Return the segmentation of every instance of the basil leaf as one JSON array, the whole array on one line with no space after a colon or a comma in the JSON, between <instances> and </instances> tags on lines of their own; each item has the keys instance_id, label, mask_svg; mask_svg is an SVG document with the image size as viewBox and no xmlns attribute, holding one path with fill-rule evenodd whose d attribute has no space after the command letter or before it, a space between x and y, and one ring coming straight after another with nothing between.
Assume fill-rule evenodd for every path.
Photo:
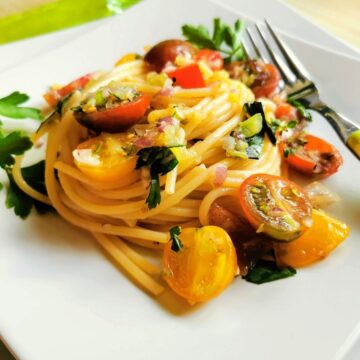
<instances>
[{"instance_id":1,"label":"basil leaf","mask_svg":"<svg viewBox=\"0 0 360 360\"><path fill-rule=\"evenodd\" d=\"M179 236L181 233L181 227L179 226L175 226L170 229L170 241L172 241L171 248L172 251L179 252L183 246Z\"/></svg>"},{"instance_id":2,"label":"basil leaf","mask_svg":"<svg viewBox=\"0 0 360 360\"><path fill-rule=\"evenodd\" d=\"M261 284L278 280L293 276L296 274L296 270L290 267L282 268L278 268L275 262L260 260L248 273L244 278L247 281L256 284Z\"/></svg>"}]
</instances>

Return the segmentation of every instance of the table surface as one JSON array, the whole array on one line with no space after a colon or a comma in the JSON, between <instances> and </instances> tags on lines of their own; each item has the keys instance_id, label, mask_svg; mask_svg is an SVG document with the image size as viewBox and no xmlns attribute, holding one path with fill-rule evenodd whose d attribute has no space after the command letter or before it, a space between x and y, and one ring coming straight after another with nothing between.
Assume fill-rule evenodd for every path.
<instances>
[{"instance_id":1,"label":"table surface","mask_svg":"<svg viewBox=\"0 0 360 360\"><path fill-rule=\"evenodd\" d=\"M346 0L346 5L338 0L282 0L286 3L297 9L314 22L333 33L336 36L342 39L355 47L360 48L360 0ZM55 0L0 0L0 17L5 16L28 9L34 6L49 2L57 1Z\"/></svg>"},{"instance_id":2,"label":"table surface","mask_svg":"<svg viewBox=\"0 0 360 360\"><path fill-rule=\"evenodd\" d=\"M360 0L346 0L346 6L339 4L339 0L282 0L286 3L290 5L308 17L315 23L326 29L349 44L360 49ZM0 18L14 13L23 11L44 3L56 0L10 0L0 1ZM0 359L7 360L13 359L0 340Z\"/></svg>"}]
</instances>

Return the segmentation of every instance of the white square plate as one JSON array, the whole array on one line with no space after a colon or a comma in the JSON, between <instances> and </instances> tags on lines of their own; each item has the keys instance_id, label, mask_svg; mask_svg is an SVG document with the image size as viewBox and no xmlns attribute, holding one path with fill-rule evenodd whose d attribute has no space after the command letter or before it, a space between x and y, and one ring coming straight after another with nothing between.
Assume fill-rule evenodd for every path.
<instances>
[{"instance_id":1,"label":"white square plate","mask_svg":"<svg viewBox=\"0 0 360 360\"><path fill-rule=\"evenodd\" d=\"M211 359L308 359L327 360L345 352L348 341L360 319L360 289L357 285L360 274L359 210L360 194L359 188L360 172L359 163L339 141L330 126L320 116L315 116L311 131L327 139L339 148L345 161L341 171L325 182L344 199L331 212L351 225L351 236L327 260L299 271L295 278L257 286L238 279L220 296L209 303L184 311L181 302L169 297L161 302L174 301L172 312L139 290L121 274L94 244L90 235L66 223L54 214L40 217L33 214L24 222L3 207L4 193L0 195L1 250L0 255L0 333L20 359L40 360L87 359ZM168 1L152 0L131 9L121 17L121 21L112 21L60 48L0 75L0 96L14 90L24 91L32 95L34 105L40 105L41 95L49 83L64 83L80 74L96 69L109 68L121 54L131 51L140 51L144 45L155 43L161 39L180 36L180 26L185 23L210 25L214 17L220 17L226 22L233 22L239 15L204 0ZM323 92L324 99L353 119L357 118L360 89L360 63L356 60L336 54L286 36L287 41L305 64Z\"/></svg>"}]
</instances>

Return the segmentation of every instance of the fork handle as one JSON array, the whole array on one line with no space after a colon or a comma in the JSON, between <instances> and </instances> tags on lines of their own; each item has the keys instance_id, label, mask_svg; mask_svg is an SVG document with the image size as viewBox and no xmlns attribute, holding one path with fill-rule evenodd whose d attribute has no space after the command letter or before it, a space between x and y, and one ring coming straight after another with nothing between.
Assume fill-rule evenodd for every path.
<instances>
[{"instance_id":1,"label":"fork handle","mask_svg":"<svg viewBox=\"0 0 360 360\"><path fill-rule=\"evenodd\" d=\"M317 111L325 117L329 122L349 149L353 152L356 157L360 160L360 126L352 121L346 117L338 113L329 107L325 104L321 102L311 107Z\"/></svg>"}]
</instances>

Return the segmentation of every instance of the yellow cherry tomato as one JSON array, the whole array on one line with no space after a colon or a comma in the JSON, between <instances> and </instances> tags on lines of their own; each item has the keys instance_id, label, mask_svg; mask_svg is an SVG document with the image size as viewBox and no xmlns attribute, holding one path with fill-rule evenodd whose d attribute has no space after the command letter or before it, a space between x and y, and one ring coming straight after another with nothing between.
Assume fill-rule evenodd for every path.
<instances>
[{"instance_id":1,"label":"yellow cherry tomato","mask_svg":"<svg viewBox=\"0 0 360 360\"><path fill-rule=\"evenodd\" d=\"M125 133L117 134L106 134L104 133L99 136L90 139L82 143L73 151L74 161L79 170L92 179L103 182L112 182L120 180L125 176L134 171L136 164L136 156L132 149L134 149L131 140L130 135Z\"/></svg>"},{"instance_id":2,"label":"yellow cherry tomato","mask_svg":"<svg viewBox=\"0 0 360 360\"><path fill-rule=\"evenodd\" d=\"M226 231L219 227L215 226L206 226L201 228L188 228L184 229L179 236L182 246L178 252L171 249L172 243L171 241L165 245L163 257L163 274L164 278L172 290L192 304L209 300L221 293L232 281L237 271L237 261L236 252L231 239Z\"/></svg>"},{"instance_id":3,"label":"yellow cherry tomato","mask_svg":"<svg viewBox=\"0 0 360 360\"><path fill-rule=\"evenodd\" d=\"M350 229L348 225L330 216L323 212L313 209L312 215L313 221L312 227L305 232L302 236L288 243L275 243L274 248L277 261L279 266L291 266L296 268L308 265L316 261L324 258L342 242L347 238Z\"/></svg>"},{"instance_id":4,"label":"yellow cherry tomato","mask_svg":"<svg viewBox=\"0 0 360 360\"><path fill-rule=\"evenodd\" d=\"M125 64L125 63L134 61L140 58L140 56L138 54L134 53L130 53L126 54L116 61L115 66L116 67L120 65Z\"/></svg>"}]
</instances>

